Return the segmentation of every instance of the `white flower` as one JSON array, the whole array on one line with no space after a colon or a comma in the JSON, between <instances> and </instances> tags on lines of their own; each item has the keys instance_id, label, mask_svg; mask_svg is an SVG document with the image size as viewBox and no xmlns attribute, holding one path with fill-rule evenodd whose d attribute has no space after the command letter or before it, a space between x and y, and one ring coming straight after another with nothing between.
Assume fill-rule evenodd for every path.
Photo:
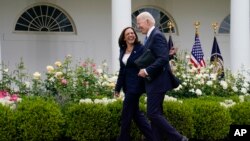
<instances>
[{"instance_id":1,"label":"white flower","mask_svg":"<svg viewBox=\"0 0 250 141\"><path fill-rule=\"evenodd\" d=\"M108 79L108 75L104 74L103 77L104 80L107 80Z\"/></svg>"},{"instance_id":2,"label":"white flower","mask_svg":"<svg viewBox=\"0 0 250 141\"><path fill-rule=\"evenodd\" d=\"M8 68L4 69L3 71L7 73L9 70Z\"/></svg>"},{"instance_id":3,"label":"white flower","mask_svg":"<svg viewBox=\"0 0 250 141\"><path fill-rule=\"evenodd\" d=\"M80 99L80 103L92 103L94 102L90 99L89 98L85 99Z\"/></svg>"},{"instance_id":4,"label":"white flower","mask_svg":"<svg viewBox=\"0 0 250 141\"><path fill-rule=\"evenodd\" d=\"M202 95L202 91L200 89L196 89L195 93L199 96Z\"/></svg>"},{"instance_id":5,"label":"white flower","mask_svg":"<svg viewBox=\"0 0 250 141\"><path fill-rule=\"evenodd\" d=\"M54 70L53 66L47 66L46 68L49 74L50 73L54 71Z\"/></svg>"},{"instance_id":6,"label":"white flower","mask_svg":"<svg viewBox=\"0 0 250 141\"><path fill-rule=\"evenodd\" d=\"M186 74L182 74L182 77L185 78L188 76Z\"/></svg>"},{"instance_id":7,"label":"white flower","mask_svg":"<svg viewBox=\"0 0 250 141\"><path fill-rule=\"evenodd\" d=\"M205 83L209 86L211 86L213 83L213 81L210 81L210 80Z\"/></svg>"},{"instance_id":8,"label":"white flower","mask_svg":"<svg viewBox=\"0 0 250 141\"><path fill-rule=\"evenodd\" d=\"M187 86L187 82L183 82L182 85Z\"/></svg>"},{"instance_id":9,"label":"white flower","mask_svg":"<svg viewBox=\"0 0 250 141\"><path fill-rule=\"evenodd\" d=\"M190 89L189 92L195 93L194 89Z\"/></svg>"},{"instance_id":10,"label":"white flower","mask_svg":"<svg viewBox=\"0 0 250 141\"><path fill-rule=\"evenodd\" d=\"M113 76L109 78L109 81L112 82L116 82L118 78L117 76Z\"/></svg>"},{"instance_id":11,"label":"white flower","mask_svg":"<svg viewBox=\"0 0 250 141\"><path fill-rule=\"evenodd\" d=\"M201 80L197 82L198 84L203 85L205 83L204 79L199 79Z\"/></svg>"},{"instance_id":12,"label":"white flower","mask_svg":"<svg viewBox=\"0 0 250 141\"><path fill-rule=\"evenodd\" d=\"M203 76L203 78L209 78L209 74L208 73L204 73Z\"/></svg>"},{"instance_id":13,"label":"white flower","mask_svg":"<svg viewBox=\"0 0 250 141\"><path fill-rule=\"evenodd\" d=\"M35 72L34 74L33 72L33 78L37 80L41 78L41 74L39 72Z\"/></svg>"},{"instance_id":14,"label":"white flower","mask_svg":"<svg viewBox=\"0 0 250 141\"><path fill-rule=\"evenodd\" d=\"M31 84L30 86L30 82L26 81L24 83L26 88L30 88Z\"/></svg>"},{"instance_id":15,"label":"white flower","mask_svg":"<svg viewBox=\"0 0 250 141\"><path fill-rule=\"evenodd\" d=\"M95 99L94 102L96 104L102 104L107 105L108 104L116 101L116 99L113 99L104 98L100 99Z\"/></svg>"},{"instance_id":16,"label":"white flower","mask_svg":"<svg viewBox=\"0 0 250 141\"><path fill-rule=\"evenodd\" d=\"M107 62L104 62L102 65L105 67L109 66L108 65Z\"/></svg>"},{"instance_id":17,"label":"white flower","mask_svg":"<svg viewBox=\"0 0 250 141\"><path fill-rule=\"evenodd\" d=\"M164 100L165 101L177 101L177 98L172 97L167 95L165 95Z\"/></svg>"},{"instance_id":18,"label":"white flower","mask_svg":"<svg viewBox=\"0 0 250 141\"><path fill-rule=\"evenodd\" d=\"M238 92L238 88L235 86L232 87L232 88L234 92Z\"/></svg>"},{"instance_id":19,"label":"white flower","mask_svg":"<svg viewBox=\"0 0 250 141\"><path fill-rule=\"evenodd\" d=\"M245 96L241 95L239 97L240 102L244 102L244 97Z\"/></svg>"},{"instance_id":20,"label":"white flower","mask_svg":"<svg viewBox=\"0 0 250 141\"><path fill-rule=\"evenodd\" d=\"M213 74L210 74L211 79L213 80L217 80L217 74L215 73L211 73Z\"/></svg>"},{"instance_id":21,"label":"white flower","mask_svg":"<svg viewBox=\"0 0 250 141\"><path fill-rule=\"evenodd\" d=\"M10 109L14 110L15 108L16 110L16 104L12 104L11 106L10 104Z\"/></svg>"},{"instance_id":22,"label":"white flower","mask_svg":"<svg viewBox=\"0 0 250 141\"><path fill-rule=\"evenodd\" d=\"M176 88L175 87L174 91L177 91L181 89L182 88L182 84L181 84Z\"/></svg>"},{"instance_id":23,"label":"white flower","mask_svg":"<svg viewBox=\"0 0 250 141\"><path fill-rule=\"evenodd\" d=\"M22 100L22 98L17 98L17 102L21 102Z\"/></svg>"},{"instance_id":24,"label":"white flower","mask_svg":"<svg viewBox=\"0 0 250 141\"><path fill-rule=\"evenodd\" d=\"M116 84L113 82L109 82L109 84L108 82L106 86L113 87L114 88Z\"/></svg>"},{"instance_id":25,"label":"white flower","mask_svg":"<svg viewBox=\"0 0 250 141\"><path fill-rule=\"evenodd\" d=\"M55 75L56 78L62 78L60 77L64 74L61 72L56 72Z\"/></svg>"},{"instance_id":26,"label":"white flower","mask_svg":"<svg viewBox=\"0 0 250 141\"><path fill-rule=\"evenodd\" d=\"M97 71L100 75L101 74L103 73L103 70L100 68L98 68Z\"/></svg>"},{"instance_id":27,"label":"white flower","mask_svg":"<svg viewBox=\"0 0 250 141\"><path fill-rule=\"evenodd\" d=\"M55 66L60 67L62 66L62 63L60 61L56 61L55 64Z\"/></svg>"},{"instance_id":28,"label":"white flower","mask_svg":"<svg viewBox=\"0 0 250 141\"><path fill-rule=\"evenodd\" d=\"M246 82L244 82L243 87L248 88L249 86L250 85Z\"/></svg>"},{"instance_id":29,"label":"white flower","mask_svg":"<svg viewBox=\"0 0 250 141\"><path fill-rule=\"evenodd\" d=\"M230 107L236 104L233 100L225 100L224 102L220 102L220 105L226 108Z\"/></svg>"},{"instance_id":30,"label":"white flower","mask_svg":"<svg viewBox=\"0 0 250 141\"><path fill-rule=\"evenodd\" d=\"M244 94L248 93L247 92L247 89L245 88L241 88L241 92Z\"/></svg>"},{"instance_id":31,"label":"white flower","mask_svg":"<svg viewBox=\"0 0 250 141\"><path fill-rule=\"evenodd\" d=\"M56 80L54 79L56 78L53 77L49 78L50 83L51 82L54 82Z\"/></svg>"},{"instance_id":32,"label":"white flower","mask_svg":"<svg viewBox=\"0 0 250 141\"><path fill-rule=\"evenodd\" d=\"M222 80L221 82L220 80L220 85L224 88L222 89L227 89L228 85L227 82Z\"/></svg>"},{"instance_id":33,"label":"white flower","mask_svg":"<svg viewBox=\"0 0 250 141\"><path fill-rule=\"evenodd\" d=\"M199 79L197 80L201 79L202 75L203 74L196 74L196 79Z\"/></svg>"}]
</instances>

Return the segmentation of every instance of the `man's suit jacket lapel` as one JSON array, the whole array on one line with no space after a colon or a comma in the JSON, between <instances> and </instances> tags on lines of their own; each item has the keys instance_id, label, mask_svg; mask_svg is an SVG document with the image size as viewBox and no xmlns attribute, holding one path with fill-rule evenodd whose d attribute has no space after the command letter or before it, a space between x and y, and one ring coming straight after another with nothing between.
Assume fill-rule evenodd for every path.
<instances>
[{"instance_id":1,"label":"man's suit jacket lapel","mask_svg":"<svg viewBox=\"0 0 250 141\"><path fill-rule=\"evenodd\" d=\"M152 41L152 36L154 36L156 29L155 27L150 34L150 35L147 40L146 44L144 45L145 49L148 49Z\"/></svg>"}]
</instances>

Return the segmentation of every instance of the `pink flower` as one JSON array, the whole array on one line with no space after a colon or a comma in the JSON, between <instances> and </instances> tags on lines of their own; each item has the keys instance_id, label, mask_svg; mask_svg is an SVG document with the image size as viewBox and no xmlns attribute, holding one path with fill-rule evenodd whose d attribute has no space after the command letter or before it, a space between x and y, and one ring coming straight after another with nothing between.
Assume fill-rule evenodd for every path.
<instances>
[{"instance_id":1,"label":"pink flower","mask_svg":"<svg viewBox=\"0 0 250 141\"><path fill-rule=\"evenodd\" d=\"M66 79L62 79L61 82L63 85L67 85L67 80Z\"/></svg>"},{"instance_id":2,"label":"pink flower","mask_svg":"<svg viewBox=\"0 0 250 141\"><path fill-rule=\"evenodd\" d=\"M10 101L17 101L18 97L19 98L17 94L12 94L14 95L11 95Z\"/></svg>"},{"instance_id":3,"label":"pink flower","mask_svg":"<svg viewBox=\"0 0 250 141\"><path fill-rule=\"evenodd\" d=\"M87 62L83 62L85 63L82 63L82 67L87 67L88 63Z\"/></svg>"},{"instance_id":4,"label":"pink flower","mask_svg":"<svg viewBox=\"0 0 250 141\"><path fill-rule=\"evenodd\" d=\"M95 68L96 66L97 65L93 63L91 64L92 68Z\"/></svg>"},{"instance_id":5,"label":"pink flower","mask_svg":"<svg viewBox=\"0 0 250 141\"><path fill-rule=\"evenodd\" d=\"M9 95L10 94L6 91L2 90L1 92L0 90L0 98L3 98Z\"/></svg>"}]
</instances>

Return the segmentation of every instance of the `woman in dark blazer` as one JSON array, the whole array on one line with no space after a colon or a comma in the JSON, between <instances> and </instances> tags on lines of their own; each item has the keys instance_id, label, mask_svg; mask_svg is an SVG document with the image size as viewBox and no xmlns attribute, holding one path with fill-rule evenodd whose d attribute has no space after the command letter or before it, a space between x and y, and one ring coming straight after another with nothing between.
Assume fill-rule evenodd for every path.
<instances>
[{"instance_id":1,"label":"woman in dark blazer","mask_svg":"<svg viewBox=\"0 0 250 141\"><path fill-rule=\"evenodd\" d=\"M138 58L143 52L143 47L139 41L138 42L138 37L135 31L132 27L126 27L122 32L119 38L120 55L119 60L120 64L120 68L118 77L115 89L115 96L119 96L122 89L125 94L125 99L124 97L121 119L121 127L120 134L117 141L131 141L130 133L130 129L132 120L135 122L139 129L147 139L147 140L151 141L153 138L151 128L146 117L144 115L139 109L139 97L143 94L145 90L144 85L143 78L138 76L139 68L135 65L134 60Z\"/></svg>"}]
</instances>

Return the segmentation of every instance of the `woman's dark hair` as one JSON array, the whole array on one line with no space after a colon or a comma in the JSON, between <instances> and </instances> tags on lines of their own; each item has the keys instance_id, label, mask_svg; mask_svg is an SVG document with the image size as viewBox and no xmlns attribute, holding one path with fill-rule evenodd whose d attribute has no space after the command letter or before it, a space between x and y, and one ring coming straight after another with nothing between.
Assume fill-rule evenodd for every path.
<instances>
[{"instance_id":1,"label":"woman's dark hair","mask_svg":"<svg viewBox=\"0 0 250 141\"><path fill-rule=\"evenodd\" d=\"M120 35L118 42L120 48L122 49L126 49L127 45L125 39L124 41L125 35L125 31L128 29L132 29L134 33L136 38L135 39L134 45L135 43L135 45L140 44L140 41L138 39L138 35L136 33L134 28L132 27L127 27L125 28L124 28Z\"/></svg>"}]
</instances>

